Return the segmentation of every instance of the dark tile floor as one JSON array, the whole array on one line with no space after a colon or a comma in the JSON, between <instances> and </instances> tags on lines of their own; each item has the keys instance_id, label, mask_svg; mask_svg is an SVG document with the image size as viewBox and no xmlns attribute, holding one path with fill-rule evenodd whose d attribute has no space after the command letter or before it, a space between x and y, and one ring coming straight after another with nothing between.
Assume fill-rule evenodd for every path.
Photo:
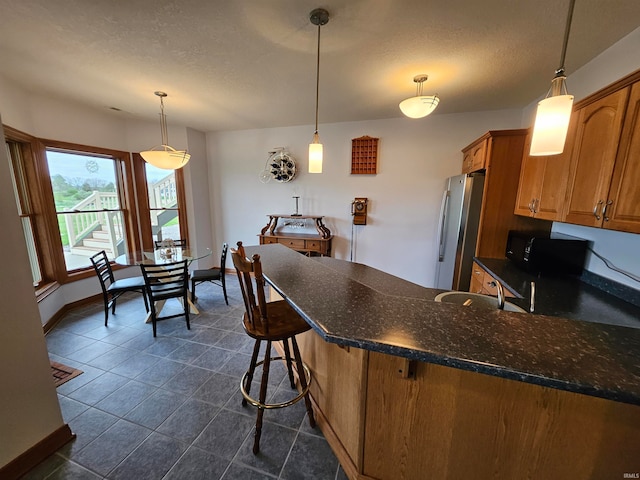
<instances>
[{"instance_id":1,"label":"dark tile floor","mask_svg":"<svg viewBox=\"0 0 640 480\"><path fill-rule=\"evenodd\" d=\"M144 324L145 311L140 295L132 294L121 297L115 315L109 317L109 327L104 327L103 303L96 303L71 312L46 336L50 359L81 369L84 373L57 388L63 417L78 437L26 475L24 479L190 479L224 480L295 479L347 479L319 428L309 428L303 401L284 409L265 412L260 454L255 457L251 451L256 410L250 406L242 407L238 381L248 365L253 342L242 330L241 319L243 303L235 276L228 275L229 307L225 304L220 287L208 283L197 286L199 314L191 317L191 330L187 330L183 317L158 322L158 335L154 340L150 324ZM271 395L280 398L291 394L284 368L279 364L271 373ZM165 308L180 308L173 299Z\"/></svg>"}]
</instances>

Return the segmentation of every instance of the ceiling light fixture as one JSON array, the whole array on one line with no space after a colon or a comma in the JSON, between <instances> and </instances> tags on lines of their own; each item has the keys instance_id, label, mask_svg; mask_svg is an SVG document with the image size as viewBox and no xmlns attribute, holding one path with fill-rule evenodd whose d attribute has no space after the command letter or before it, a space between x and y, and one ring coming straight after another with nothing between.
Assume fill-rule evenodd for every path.
<instances>
[{"instance_id":1,"label":"ceiling light fixture","mask_svg":"<svg viewBox=\"0 0 640 480\"><path fill-rule=\"evenodd\" d=\"M427 96L423 96L423 83L428 79L428 75L424 74L421 74L414 77L413 81L416 83L416 96L408 98L402 101L399 106L403 114L411 118L422 118L429 115L435 110L439 103L439 99L437 95Z\"/></svg>"},{"instance_id":2,"label":"ceiling light fixture","mask_svg":"<svg viewBox=\"0 0 640 480\"><path fill-rule=\"evenodd\" d=\"M553 155L561 154L563 152L571 114L574 97L567 92L565 71L564 66L567 47L575 0L570 1L560 62L560 66L556 71L546 98L538 103L531 142L530 155L534 156Z\"/></svg>"},{"instance_id":3,"label":"ceiling light fixture","mask_svg":"<svg viewBox=\"0 0 640 480\"><path fill-rule=\"evenodd\" d=\"M320 55L320 27L328 23L329 19L329 14L325 9L317 8L310 13L310 22L318 27L317 53L316 78L316 92L315 115L315 130L312 141L309 145L309 173L322 173L323 153L323 146L320 142L318 132L318 116L319 94L319 77Z\"/></svg>"},{"instance_id":4,"label":"ceiling light fixture","mask_svg":"<svg viewBox=\"0 0 640 480\"><path fill-rule=\"evenodd\" d=\"M161 137L162 145L154 147L147 151L140 152L140 154L146 162L156 167L163 169L168 169L173 170L181 168L186 165L190 158L190 154L185 151L180 151L173 148L168 145L168 140L166 118L164 110L163 98L167 96L166 92L156 91L155 95L160 97L160 104L161 110L160 115Z\"/></svg>"}]
</instances>

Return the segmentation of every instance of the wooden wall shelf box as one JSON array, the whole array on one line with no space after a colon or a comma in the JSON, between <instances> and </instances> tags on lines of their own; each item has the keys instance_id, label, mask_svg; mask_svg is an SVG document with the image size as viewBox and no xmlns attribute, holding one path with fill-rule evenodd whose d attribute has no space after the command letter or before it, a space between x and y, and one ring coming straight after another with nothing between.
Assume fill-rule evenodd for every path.
<instances>
[{"instance_id":1,"label":"wooden wall shelf box","mask_svg":"<svg viewBox=\"0 0 640 480\"><path fill-rule=\"evenodd\" d=\"M352 157L351 174L376 174L377 172L378 138L364 136L358 138L352 139Z\"/></svg>"}]
</instances>

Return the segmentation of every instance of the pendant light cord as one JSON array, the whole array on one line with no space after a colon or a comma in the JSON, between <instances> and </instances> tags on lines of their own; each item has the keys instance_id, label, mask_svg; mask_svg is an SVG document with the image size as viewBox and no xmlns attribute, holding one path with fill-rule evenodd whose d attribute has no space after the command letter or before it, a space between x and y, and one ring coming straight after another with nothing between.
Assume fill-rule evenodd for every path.
<instances>
[{"instance_id":1,"label":"pendant light cord","mask_svg":"<svg viewBox=\"0 0 640 480\"><path fill-rule=\"evenodd\" d=\"M563 40L563 45L561 54L560 65L556 73L564 73L565 59L568 42L572 20L573 13L575 2L575 0L570 0L569 9L566 22L564 39Z\"/></svg>"},{"instance_id":2,"label":"pendant light cord","mask_svg":"<svg viewBox=\"0 0 640 480\"><path fill-rule=\"evenodd\" d=\"M316 87L316 97L315 120L315 134L319 133L318 132L318 120L319 98L319 78L320 56L320 34L321 26L322 25L318 24L318 31L317 52Z\"/></svg>"},{"instance_id":3,"label":"pendant light cord","mask_svg":"<svg viewBox=\"0 0 640 480\"><path fill-rule=\"evenodd\" d=\"M168 139L167 130L166 117L164 113L164 111L163 96L158 95L160 96L160 107L161 111L160 115L161 137L162 145L164 146L168 145Z\"/></svg>"}]
</instances>

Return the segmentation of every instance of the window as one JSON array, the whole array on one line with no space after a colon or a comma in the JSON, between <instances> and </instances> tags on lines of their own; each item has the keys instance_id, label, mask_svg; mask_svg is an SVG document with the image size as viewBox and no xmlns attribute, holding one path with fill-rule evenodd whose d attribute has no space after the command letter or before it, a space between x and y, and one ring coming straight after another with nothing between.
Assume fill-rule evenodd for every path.
<instances>
[{"instance_id":1,"label":"window","mask_svg":"<svg viewBox=\"0 0 640 480\"><path fill-rule=\"evenodd\" d=\"M178 197L178 193L176 183L176 175L174 170L170 170L160 169L146 162L145 166L149 211L149 218L151 225L152 237L154 241L159 241L167 239L177 239L184 238L181 232L179 220Z\"/></svg>"},{"instance_id":2,"label":"window","mask_svg":"<svg viewBox=\"0 0 640 480\"><path fill-rule=\"evenodd\" d=\"M188 232L186 216L184 210L186 204L183 186L184 182L182 169L176 170L170 170L160 169L145 162L139 154L133 154L136 183L136 188L138 192L138 207L140 215L140 230L142 234L144 248L153 248L153 241L168 239L184 239L188 242Z\"/></svg>"},{"instance_id":3,"label":"window","mask_svg":"<svg viewBox=\"0 0 640 480\"><path fill-rule=\"evenodd\" d=\"M9 160L13 186L19 215L21 220L26 242L33 280L34 287L38 287L42 282L44 277L39 257L36 238L36 218L29 192L25 163L22 151L26 146L14 141L7 141L6 146Z\"/></svg>"},{"instance_id":4,"label":"window","mask_svg":"<svg viewBox=\"0 0 640 480\"><path fill-rule=\"evenodd\" d=\"M91 267L90 257L102 250L106 252L108 258L112 260L126 251L125 213L122 208L121 195L121 180L118 174L118 155L102 155L88 152L47 148L46 155L60 238L67 272Z\"/></svg>"},{"instance_id":5,"label":"window","mask_svg":"<svg viewBox=\"0 0 640 480\"><path fill-rule=\"evenodd\" d=\"M126 152L34 138L5 125L6 146L9 156L16 199L25 234L36 292L39 299L59 283L66 283L95 275L89 257L103 248L111 260L124 252L153 248L153 239L174 238L187 238L187 226L184 206L183 175L181 171L160 170L146 164L139 155Z\"/></svg>"}]
</instances>

